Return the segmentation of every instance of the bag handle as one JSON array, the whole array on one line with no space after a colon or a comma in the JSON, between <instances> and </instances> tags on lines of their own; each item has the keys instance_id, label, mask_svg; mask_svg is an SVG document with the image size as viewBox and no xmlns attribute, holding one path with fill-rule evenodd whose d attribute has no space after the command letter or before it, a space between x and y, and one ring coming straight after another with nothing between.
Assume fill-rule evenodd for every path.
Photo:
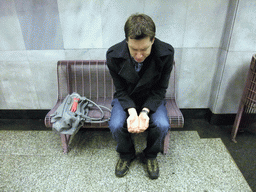
<instances>
[{"instance_id":1,"label":"bag handle","mask_svg":"<svg viewBox=\"0 0 256 192\"><path fill-rule=\"evenodd\" d=\"M110 119L108 118L109 119L104 119L105 114L103 110L104 109L110 112L112 111L107 107L100 105L97 104L93 101L85 97L82 97L80 98L81 102L79 103L80 107L83 107L83 104L86 103L85 109L86 108L87 110L88 103L85 102L88 102L95 106L101 113L101 117L97 118L94 118L84 114L80 114L84 122L89 123L103 123L108 121Z\"/></svg>"}]
</instances>

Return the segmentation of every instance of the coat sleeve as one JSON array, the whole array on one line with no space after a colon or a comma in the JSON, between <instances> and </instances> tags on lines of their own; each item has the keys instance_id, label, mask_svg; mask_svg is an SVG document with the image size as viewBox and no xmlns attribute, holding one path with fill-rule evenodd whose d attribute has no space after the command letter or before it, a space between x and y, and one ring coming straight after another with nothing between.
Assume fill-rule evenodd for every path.
<instances>
[{"instance_id":1,"label":"coat sleeve","mask_svg":"<svg viewBox=\"0 0 256 192\"><path fill-rule=\"evenodd\" d=\"M172 55L169 55L164 58L161 59L163 59L162 61L164 64L164 66L161 72L161 76L158 82L152 88L150 92L149 96L144 103L142 107L145 107L150 109L150 111L155 112L157 109L161 104L165 97L167 88L168 88L171 71L172 71L174 58L172 53Z\"/></svg>"},{"instance_id":2,"label":"coat sleeve","mask_svg":"<svg viewBox=\"0 0 256 192\"><path fill-rule=\"evenodd\" d=\"M118 63L118 59L114 59L110 56L109 55L107 51L107 57L106 55L107 61L107 65L109 69L110 74L112 77L115 88L115 92L114 97L118 99L120 103L124 110L126 110L130 108L135 108L136 106L134 102L130 97L127 91L127 86L128 88L127 82L118 74L120 69L119 70Z\"/></svg>"}]
</instances>

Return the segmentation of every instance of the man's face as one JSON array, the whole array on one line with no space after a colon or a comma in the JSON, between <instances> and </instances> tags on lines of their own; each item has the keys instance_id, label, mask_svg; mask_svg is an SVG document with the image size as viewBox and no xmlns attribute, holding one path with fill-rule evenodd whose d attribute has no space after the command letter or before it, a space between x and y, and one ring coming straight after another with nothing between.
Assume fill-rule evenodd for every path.
<instances>
[{"instance_id":1,"label":"man's face","mask_svg":"<svg viewBox=\"0 0 256 192\"><path fill-rule=\"evenodd\" d=\"M135 39L130 39L130 37L129 37L127 42L130 54L134 59L136 62L140 63L142 62L150 55L153 43L154 43L154 38L151 42L150 37L146 37L142 39L137 40Z\"/></svg>"}]
</instances>

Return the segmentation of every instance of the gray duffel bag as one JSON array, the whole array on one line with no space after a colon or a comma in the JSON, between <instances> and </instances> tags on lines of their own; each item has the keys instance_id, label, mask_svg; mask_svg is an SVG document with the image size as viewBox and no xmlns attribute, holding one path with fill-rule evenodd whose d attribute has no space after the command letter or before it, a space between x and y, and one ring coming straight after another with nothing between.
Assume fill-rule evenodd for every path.
<instances>
[{"instance_id":1,"label":"gray duffel bag","mask_svg":"<svg viewBox=\"0 0 256 192\"><path fill-rule=\"evenodd\" d=\"M63 102L62 103L55 112L51 116L51 123L53 123L53 127L52 125L53 130L58 132L62 134L73 135L77 133L80 128L85 124L83 123L102 123L107 121L110 119L104 119L104 113L103 109L104 109L110 112L111 110L108 108L104 106L97 105L96 103L85 97L81 97L78 93L72 93L71 95L67 95ZM95 106L101 113L101 117L97 118L93 118L89 116L88 116L90 108L92 107Z\"/></svg>"}]
</instances>

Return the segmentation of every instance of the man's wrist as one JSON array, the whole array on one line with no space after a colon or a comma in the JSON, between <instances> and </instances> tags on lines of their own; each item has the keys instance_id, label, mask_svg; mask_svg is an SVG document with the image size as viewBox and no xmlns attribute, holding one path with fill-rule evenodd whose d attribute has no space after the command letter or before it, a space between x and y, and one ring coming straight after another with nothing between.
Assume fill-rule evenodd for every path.
<instances>
[{"instance_id":1,"label":"man's wrist","mask_svg":"<svg viewBox=\"0 0 256 192\"><path fill-rule=\"evenodd\" d=\"M141 111L141 113L146 113L148 115L150 111L149 109L145 108L144 107Z\"/></svg>"}]
</instances>

